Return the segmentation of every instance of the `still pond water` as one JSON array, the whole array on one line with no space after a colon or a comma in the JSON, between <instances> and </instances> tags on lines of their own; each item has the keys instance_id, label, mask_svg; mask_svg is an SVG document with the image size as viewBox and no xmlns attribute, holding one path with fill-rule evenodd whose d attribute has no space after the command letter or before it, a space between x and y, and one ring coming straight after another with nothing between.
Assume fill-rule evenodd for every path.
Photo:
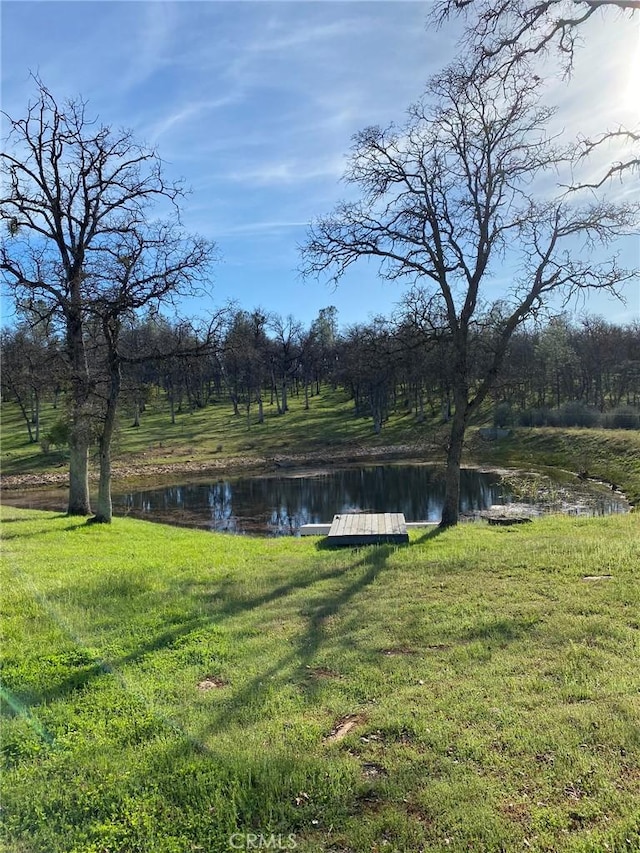
<instances>
[{"instance_id":1,"label":"still pond water","mask_svg":"<svg viewBox=\"0 0 640 853\"><path fill-rule=\"evenodd\" d=\"M294 476L272 476L189 484L114 496L114 511L119 514L126 512L135 517L153 518L220 531L274 535L295 534L304 523L331 523L334 514L352 511L403 512L407 521L436 521L440 519L444 495L444 470L418 465L375 465ZM502 501L503 492L498 475L464 469L461 480L461 508L463 512L473 512Z\"/></svg>"},{"instance_id":2,"label":"still pond water","mask_svg":"<svg viewBox=\"0 0 640 853\"><path fill-rule=\"evenodd\" d=\"M219 479L121 492L115 491L113 496L114 514L173 524L241 534L264 535L294 535L304 523L329 523L335 514L350 511L403 512L407 521L439 521L444 497L444 470L435 466L402 464L361 466L328 471L237 479ZM511 503L514 498L497 473L466 469L461 472L461 512L470 516L495 504ZM629 507L620 496L603 489L571 494L565 510L598 515L625 511ZM5 501L17 505L64 510L66 493L59 489L54 492L23 493Z\"/></svg>"}]
</instances>

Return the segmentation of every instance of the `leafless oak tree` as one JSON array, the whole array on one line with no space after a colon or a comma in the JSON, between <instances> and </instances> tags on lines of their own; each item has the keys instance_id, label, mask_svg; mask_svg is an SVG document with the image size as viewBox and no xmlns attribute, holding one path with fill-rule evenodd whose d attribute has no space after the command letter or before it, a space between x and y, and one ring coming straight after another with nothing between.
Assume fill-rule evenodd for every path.
<instances>
[{"instance_id":1,"label":"leafless oak tree","mask_svg":"<svg viewBox=\"0 0 640 853\"><path fill-rule=\"evenodd\" d=\"M433 296L434 315L443 314L453 354L452 372L454 412L450 422L443 527L458 521L461 458L466 427L492 386L514 330L555 295L567 299L583 288L605 289L614 292L635 273L619 268L615 255L603 261L596 258L594 249L629 231L637 221L637 206L575 193L556 197L542 187L555 187L554 171L571 167L579 152L549 137L551 110L539 105L536 80L519 70L480 79L460 64L447 69L431 81L421 102L412 107L404 127L368 128L356 136L345 180L360 194L359 200L341 203L332 214L313 223L302 251L303 274L328 276L335 281L362 258L379 258L382 277L424 286ZM471 341L475 323L490 316L493 332L492 354L480 379L473 382ZM491 284L491 278L502 269L512 280L500 290Z\"/></svg>"},{"instance_id":2,"label":"leafless oak tree","mask_svg":"<svg viewBox=\"0 0 640 853\"><path fill-rule=\"evenodd\" d=\"M637 22L640 14L640 0L516 0L437 0L429 20L437 26L452 17L461 17L465 24L460 48L469 58L474 73L480 78L500 71L505 72L536 60L537 73L547 76L548 70L539 60L558 60L561 74L570 79L574 66L574 58L586 32L585 24L598 14L604 25L613 18L622 18L632 25ZM620 126L604 128L595 138L582 140L582 156L588 156L597 148L614 141L625 144L626 152L619 160L606 169L592 187L601 187L612 178L621 178L625 173L638 171L640 167L640 128ZM611 38L611 47L615 50L615 41Z\"/></svg>"},{"instance_id":3,"label":"leafless oak tree","mask_svg":"<svg viewBox=\"0 0 640 853\"><path fill-rule=\"evenodd\" d=\"M581 34L581 27L598 12L611 12L631 16L640 11L640 0L542 0L466 0L437 0L432 15L432 20L439 24L452 17L462 16L467 24L463 41L477 62L489 63L495 67L497 61L510 65L531 57L552 51L559 53L566 74L572 70L575 51Z\"/></svg>"},{"instance_id":4,"label":"leafless oak tree","mask_svg":"<svg viewBox=\"0 0 640 853\"><path fill-rule=\"evenodd\" d=\"M91 437L91 403L95 385L87 362L87 323L99 315L107 339L117 334L121 317L144 306L155 304L191 289L212 260L212 247L204 240L183 237L179 230L178 203L184 195L179 184L166 182L158 154L137 143L128 131L114 131L88 116L85 102L78 99L60 104L37 77L37 97L28 107L24 119L5 116L10 132L0 156L3 184L0 193L0 217L5 229L0 250L0 267L6 285L13 291L20 311L38 302L63 319L71 401L69 488L68 514L87 515L91 512L88 483L88 454ZM152 223L153 205L170 210L165 223L157 225Z\"/></svg>"}]
</instances>

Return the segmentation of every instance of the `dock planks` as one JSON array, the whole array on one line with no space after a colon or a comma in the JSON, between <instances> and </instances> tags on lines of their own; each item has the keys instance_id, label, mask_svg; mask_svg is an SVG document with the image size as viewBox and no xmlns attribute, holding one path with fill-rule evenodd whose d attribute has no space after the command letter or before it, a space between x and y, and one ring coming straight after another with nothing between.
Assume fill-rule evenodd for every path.
<instances>
[{"instance_id":1,"label":"dock planks","mask_svg":"<svg viewBox=\"0 0 640 853\"><path fill-rule=\"evenodd\" d=\"M409 540L404 514L397 513L346 513L335 515L326 540L328 544L349 546L388 543L406 544Z\"/></svg>"}]
</instances>

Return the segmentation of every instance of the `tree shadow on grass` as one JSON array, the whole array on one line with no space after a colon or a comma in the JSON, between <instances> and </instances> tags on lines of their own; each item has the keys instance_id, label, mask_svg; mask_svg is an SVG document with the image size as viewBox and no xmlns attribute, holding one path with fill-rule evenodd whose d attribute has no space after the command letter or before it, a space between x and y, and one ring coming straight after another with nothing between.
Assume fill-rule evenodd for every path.
<instances>
[{"instance_id":1,"label":"tree shadow on grass","mask_svg":"<svg viewBox=\"0 0 640 853\"><path fill-rule=\"evenodd\" d=\"M292 682L291 670L306 672L319 651L325 638L325 623L328 618L339 614L373 583L386 566L389 557L395 550L397 546L387 545L367 549L361 558L338 572L331 573L333 577L343 576L348 579L357 569L366 569L337 590L320 596L319 600L309 603L303 613L308 619L307 626L289 651L250 679L226 702L219 707L211 710L206 735L218 733L235 724L246 715L246 709L250 707L252 715L258 715L268 700L272 685ZM313 579L308 588L327 577Z\"/></svg>"},{"instance_id":2,"label":"tree shadow on grass","mask_svg":"<svg viewBox=\"0 0 640 853\"><path fill-rule=\"evenodd\" d=\"M293 652L255 679L245 688L234 706L241 705L245 696L253 693L260 682L275 677L301 653L310 660L320 644L322 622L329 615L336 612L362 589L375 579L393 550L393 546L379 546L368 551L361 560L317 573L307 568L290 581L258 595L245 597L238 594L239 576L227 580L207 582L207 595L197 588L205 582L181 581L174 586L179 598L190 596L192 609L197 604L198 615L189 618L175 617L175 622L135 645L133 649L118 656L97 658L94 648L83 661L70 662L63 675L52 666L51 682L47 687L31 688L15 684L10 686L25 706L34 706L64 697L89 685L95 678L106 675L117 675L122 667L142 662L148 656L174 646L177 641L195 631L210 626L218 626L245 613L284 599L293 594L310 590L316 585L345 577L360 566L368 566L367 571L352 584L324 601L312 611L308 632ZM114 627L123 619L118 602L125 594L129 597L136 594L136 587L114 596L114 583L112 577L105 577L103 585L94 580L85 593L87 601L101 601L112 608ZM82 639L72 635L65 626L66 620L57 603L66 600L68 592L57 588L54 599L45 602L49 617L65 631L78 650L82 651ZM74 585L73 596L76 601L84 599L78 588ZM169 590L162 598L170 601L176 597ZM49 658L42 658L42 667L46 670ZM88 635L84 641L92 646L92 638ZM82 526L85 521L78 521L74 527Z\"/></svg>"},{"instance_id":3,"label":"tree shadow on grass","mask_svg":"<svg viewBox=\"0 0 640 853\"><path fill-rule=\"evenodd\" d=\"M4 519L0 521L0 529L4 529L5 525L19 522L23 524L31 524L37 520L42 521L43 526L33 531L24 531L12 529L7 532L3 532L2 539L7 540L27 539L54 534L59 534L61 531L60 527L47 527L47 523L53 520L66 519L72 518L65 513L61 513L45 519L41 519L41 512L39 517L12 518L8 519ZM78 519L63 527L62 531L74 531L85 527L86 521L85 517L74 517Z\"/></svg>"},{"instance_id":4,"label":"tree shadow on grass","mask_svg":"<svg viewBox=\"0 0 640 853\"><path fill-rule=\"evenodd\" d=\"M433 527L428 528L426 532L410 544L417 545L422 545L434 540L451 528L442 528L438 525Z\"/></svg>"},{"instance_id":5,"label":"tree shadow on grass","mask_svg":"<svg viewBox=\"0 0 640 853\"><path fill-rule=\"evenodd\" d=\"M174 646L177 640L211 621L201 617L178 622L174 627L160 632L128 653L112 658L98 656L94 650L84 650L79 643L69 651L41 657L40 678L47 682L47 669L52 672L45 687L31 687L23 682L18 681L14 684L10 674L4 677L7 685L23 706L28 708L62 699L88 686L98 677L108 675L119 677L120 669L126 665L138 663L151 654Z\"/></svg>"},{"instance_id":6,"label":"tree shadow on grass","mask_svg":"<svg viewBox=\"0 0 640 853\"><path fill-rule=\"evenodd\" d=\"M536 629L542 619L541 617L515 618L504 617L497 619L485 620L472 627L462 631L458 639L459 642L491 641L505 644L519 639Z\"/></svg>"},{"instance_id":7,"label":"tree shadow on grass","mask_svg":"<svg viewBox=\"0 0 640 853\"><path fill-rule=\"evenodd\" d=\"M370 548L374 547L385 548L404 548L411 544L410 542L386 542L370 543L358 545L338 545L328 540L328 537L322 537L315 545L317 551L322 552L334 552L342 550L345 551L351 549L352 552L357 552L362 548Z\"/></svg>"}]
</instances>

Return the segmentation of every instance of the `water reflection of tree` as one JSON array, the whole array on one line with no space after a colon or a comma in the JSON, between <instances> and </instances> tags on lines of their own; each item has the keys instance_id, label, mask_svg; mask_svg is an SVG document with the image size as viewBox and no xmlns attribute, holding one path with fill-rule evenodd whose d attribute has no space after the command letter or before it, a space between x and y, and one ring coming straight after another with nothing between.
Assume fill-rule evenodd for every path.
<instances>
[{"instance_id":1,"label":"water reflection of tree","mask_svg":"<svg viewBox=\"0 0 640 853\"><path fill-rule=\"evenodd\" d=\"M184 485L124 495L121 501L128 512L148 518L237 533L282 535L296 533L303 524L330 522L336 513L348 511L402 512L408 521L439 521L445 491L444 472L436 467L400 465L356 467L302 477L267 477ZM462 470L460 511L466 514L473 514L496 503L507 502L511 499L496 475L474 470ZM614 502L609 499L607 510L615 512Z\"/></svg>"}]
</instances>

